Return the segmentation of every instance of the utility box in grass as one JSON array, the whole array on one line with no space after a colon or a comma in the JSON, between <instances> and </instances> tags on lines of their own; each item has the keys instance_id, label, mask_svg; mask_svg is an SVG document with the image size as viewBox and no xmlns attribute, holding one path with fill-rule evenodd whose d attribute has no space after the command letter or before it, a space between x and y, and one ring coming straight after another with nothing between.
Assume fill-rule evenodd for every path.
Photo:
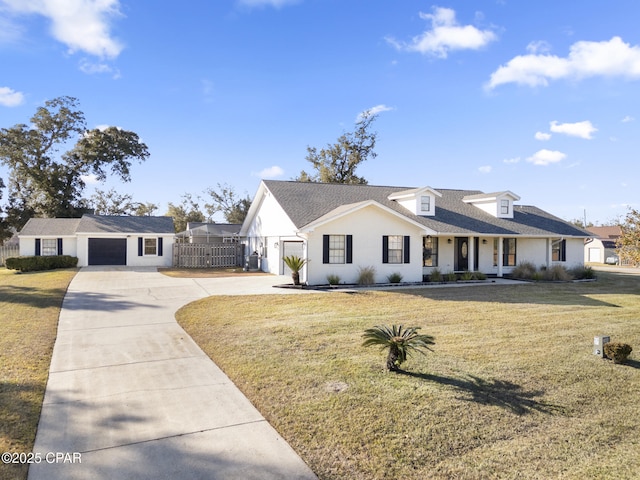
<instances>
[{"instance_id":1,"label":"utility box in grass","mask_svg":"<svg viewBox=\"0 0 640 480\"><path fill-rule=\"evenodd\" d=\"M610 342L610 337L608 336L594 336L593 354L598 356L604 359L604 346L605 344Z\"/></svg>"}]
</instances>

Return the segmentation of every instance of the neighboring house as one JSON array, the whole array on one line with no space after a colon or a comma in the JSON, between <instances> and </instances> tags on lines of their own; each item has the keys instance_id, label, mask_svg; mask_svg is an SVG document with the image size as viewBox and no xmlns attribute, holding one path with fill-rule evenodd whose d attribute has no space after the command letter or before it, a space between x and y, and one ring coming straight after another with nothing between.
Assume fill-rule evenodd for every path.
<instances>
[{"instance_id":1,"label":"neighboring house","mask_svg":"<svg viewBox=\"0 0 640 480\"><path fill-rule=\"evenodd\" d=\"M619 264L619 258L616 249L616 242L622 233L620 226L602 226L600 227L590 227L586 230L591 233L593 238L588 239L585 243L584 248L584 262Z\"/></svg>"},{"instance_id":2,"label":"neighboring house","mask_svg":"<svg viewBox=\"0 0 640 480\"><path fill-rule=\"evenodd\" d=\"M208 223L188 222L186 231L176 234L176 241L180 243L215 244L226 243L238 243L239 239L238 234L242 225L238 224Z\"/></svg>"},{"instance_id":3,"label":"neighboring house","mask_svg":"<svg viewBox=\"0 0 640 480\"><path fill-rule=\"evenodd\" d=\"M152 266L172 266L172 246L175 238L173 219L169 217L139 216L107 216L85 215L81 218L32 218L25 225L19 234L21 256L69 255L79 257L78 266L99 265Z\"/></svg>"},{"instance_id":4,"label":"neighboring house","mask_svg":"<svg viewBox=\"0 0 640 480\"><path fill-rule=\"evenodd\" d=\"M375 267L377 282L385 282L389 274L400 273L406 282L421 281L436 268L443 272L472 270L498 276L510 273L517 263L528 261L538 266L560 263L569 267L584 264L584 240L591 234L536 207L515 205L521 198L509 191L485 194L479 191L440 189L314 183L262 180L240 232L240 237L246 237L249 251L256 251L261 257L261 269L276 274L289 274L282 260L285 255L298 255L308 261L300 279L310 284L327 284L327 275L338 275L345 284L357 282L359 267Z\"/></svg>"}]
</instances>

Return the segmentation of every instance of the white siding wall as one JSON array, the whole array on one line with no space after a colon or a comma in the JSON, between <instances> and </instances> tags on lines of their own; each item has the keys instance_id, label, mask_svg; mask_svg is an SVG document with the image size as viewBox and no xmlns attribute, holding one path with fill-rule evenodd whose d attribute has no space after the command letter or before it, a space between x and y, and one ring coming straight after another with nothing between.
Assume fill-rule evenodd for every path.
<instances>
[{"instance_id":1,"label":"white siding wall","mask_svg":"<svg viewBox=\"0 0 640 480\"><path fill-rule=\"evenodd\" d=\"M387 275L397 272L403 275L403 281L413 282L422 281L422 239L423 233L418 227L414 226L375 206L369 206L319 227L309 234L308 247L308 256L310 260L307 268L308 284L327 284L327 275L333 274L340 276L342 283L356 283L358 278L358 268L373 266L376 272L375 281L378 283L387 282ZM353 235L353 264L323 264L323 234L333 235ZM382 239L383 235L397 235L410 236L410 264L382 264Z\"/></svg>"},{"instance_id":2,"label":"white siding wall","mask_svg":"<svg viewBox=\"0 0 640 480\"><path fill-rule=\"evenodd\" d=\"M75 237L63 237L47 236L33 237L20 237L19 242L19 254L22 256L31 256L35 255L35 239L38 238L54 239L61 238L63 239L63 255L77 256L77 241Z\"/></svg>"},{"instance_id":3,"label":"white siding wall","mask_svg":"<svg viewBox=\"0 0 640 480\"><path fill-rule=\"evenodd\" d=\"M256 215L248 227L246 235L247 239L247 255L256 251L261 257L261 267L263 271L281 275L281 259L280 246L284 240L299 241L303 239L295 235L296 228L276 200L267 191L260 204Z\"/></svg>"},{"instance_id":4,"label":"white siding wall","mask_svg":"<svg viewBox=\"0 0 640 480\"><path fill-rule=\"evenodd\" d=\"M88 238L127 238L127 266L138 267L146 266L157 267L171 267L173 263L173 251L174 235L127 234L129 235L120 234L106 235L91 234L89 235L78 235L77 245L78 267L88 266ZM149 238L163 238L163 255L138 256L138 237Z\"/></svg>"}]
</instances>

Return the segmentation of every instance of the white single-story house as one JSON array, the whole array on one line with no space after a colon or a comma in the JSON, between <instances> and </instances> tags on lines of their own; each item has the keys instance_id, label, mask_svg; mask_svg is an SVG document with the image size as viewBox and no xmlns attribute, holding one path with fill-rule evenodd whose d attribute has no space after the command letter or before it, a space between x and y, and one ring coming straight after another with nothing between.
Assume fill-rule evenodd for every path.
<instances>
[{"instance_id":1,"label":"white single-story house","mask_svg":"<svg viewBox=\"0 0 640 480\"><path fill-rule=\"evenodd\" d=\"M172 250L175 234L173 219L169 217L145 216L107 216L85 215L81 218L33 218L27 221L19 234L20 256L68 255L78 257L78 266L102 265L147 266L172 266Z\"/></svg>"},{"instance_id":2,"label":"white single-story house","mask_svg":"<svg viewBox=\"0 0 640 480\"><path fill-rule=\"evenodd\" d=\"M386 282L389 275L399 273L406 282L420 282L436 268L442 273L468 271L478 271L500 277L511 272L518 263L528 261L538 266L550 266L557 263L571 267L584 264L584 242L589 233L536 207L516 205L520 197L509 191L484 194L480 191L339 184L265 180L261 182L239 235L246 238L248 250L259 252L262 270L276 274L289 274L282 258L288 255L296 255L308 260L300 280L311 285L326 284L328 275L337 275L343 283L356 283L360 268L373 267L376 273L376 282Z\"/></svg>"},{"instance_id":3,"label":"white single-story house","mask_svg":"<svg viewBox=\"0 0 640 480\"><path fill-rule=\"evenodd\" d=\"M239 243L239 232L242 225L240 224L218 223L188 222L186 231L176 234L176 241L182 243L211 244L218 244Z\"/></svg>"}]
</instances>

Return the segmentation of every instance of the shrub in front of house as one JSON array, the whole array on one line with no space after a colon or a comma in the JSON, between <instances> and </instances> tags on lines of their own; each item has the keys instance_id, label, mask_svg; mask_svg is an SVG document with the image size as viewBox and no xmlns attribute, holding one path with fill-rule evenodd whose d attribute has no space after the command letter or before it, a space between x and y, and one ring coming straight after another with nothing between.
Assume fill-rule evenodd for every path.
<instances>
[{"instance_id":1,"label":"shrub in front of house","mask_svg":"<svg viewBox=\"0 0 640 480\"><path fill-rule=\"evenodd\" d=\"M526 280L532 280L537 272L536 266L530 262L526 261L518 264L513 270L511 275L514 278Z\"/></svg>"},{"instance_id":2,"label":"shrub in front of house","mask_svg":"<svg viewBox=\"0 0 640 480\"><path fill-rule=\"evenodd\" d=\"M462 281L470 281L474 279L474 275L473 272L466 270L461 274L460 279Z\"/></svg>"},{"instance_id":3,"label":"shrub in front of house","mask_svg":"<svg viewBox=\"0 0 640 480\"><path fill-rule=\"evenodd\" d=\"M487 275L482 272L478 271L477 272L473 272L473 279L482 281L487 279Z\"/></svg>"},{"instance_id":4,"label":"shrub in front of house","mask_svg":"<svg viewBox=\"0 0 640 480\"><path fill-rule=\"evenodd\" d=\"M458 279L457 275L452 271L449 272L444 275L444 277L446 282L456 282Z\"/></svg>"},{"instance_id":5,"label":"shrub in front of house","mask_svg":"<svg viewBox=\"0 0 640 480\"><path fill-rule=\"evenodd\" d=\"M399 283L401 282L403 278L402 274L398 272L395 272L387 276L387 279L389 283Z\"/></svg>"},{"instance_id":6,"label":"shrub in front of house","mask_svg":"<svg viewBox=\"0 0 640 480\"><path fill-rule=\"evenodd\" d=\"M544 271L543 279L547 281L567 281L574 280L572 276L563 265L553 265Z\"/></svg>"},{"instance_id":7,"label":"shrub in front of house","mask_svg":"<svg viewBox=\"0 0 640 480\"><path fill-rule=\"evenodd\" d=\"M429 281L431 282L438 283L443 281L443 277L441 272L438 268L434 268L431 272L429 276Z\"/></svg>"},{"instance_id":8,"label":"shrub in front of house","mask_svg":"<svg viewBox=\"0 0 640 480\"><path fill-rule=\"evenodd\" d=\"M595 272L591 266L579 266L569 270L569 273L577 280L595 279L596 277Z\"/></svg>"},{"instance_id":9,"label":"shrub in front of house","mask_svg":"<svg viewBox=\"0 0 640 480\"><path fill-rule=\"evenodd\" d=\"M367 267L359 267L358 276L358 284L367 286L368 285L373 285L375 282L375 269L372 265Z\"/></svg>"},{"instance_id":10,"label":"shrub in front of house","mask_svg":"<svg viewBox=\"0 0 640 480\"><path fill-rule=\"evenodd\" d=\"M40 271L64 268L76 268L79 258L66 255L61 255L59 256L29 256L15 257L6 259L6 268L23 272Z\"/></svg>"},{"instance_id":11,"label":"shrub in front of house","mask_svg":"<svg viewBox=\"0 0 640 480\"><path fill-rule=\"evenodd\" d=\"M619 364L625 362L632 351L632 347L626 343L614 342L609 342L604 345L604 353L607 358L611 359L615 363Z\"/></svg>"},{"instance_id":12,"label":"shrub in front of house","mask_svg":"<svg viewBox=\"0 0 640 480\"><path fill-rule=\"evenodd\" d=\"M338 285L340 282L341 278L337 275L333 274L329 274L328 276L327 274L327 282L331 285Z\"/></svg>"}]
</instances>

